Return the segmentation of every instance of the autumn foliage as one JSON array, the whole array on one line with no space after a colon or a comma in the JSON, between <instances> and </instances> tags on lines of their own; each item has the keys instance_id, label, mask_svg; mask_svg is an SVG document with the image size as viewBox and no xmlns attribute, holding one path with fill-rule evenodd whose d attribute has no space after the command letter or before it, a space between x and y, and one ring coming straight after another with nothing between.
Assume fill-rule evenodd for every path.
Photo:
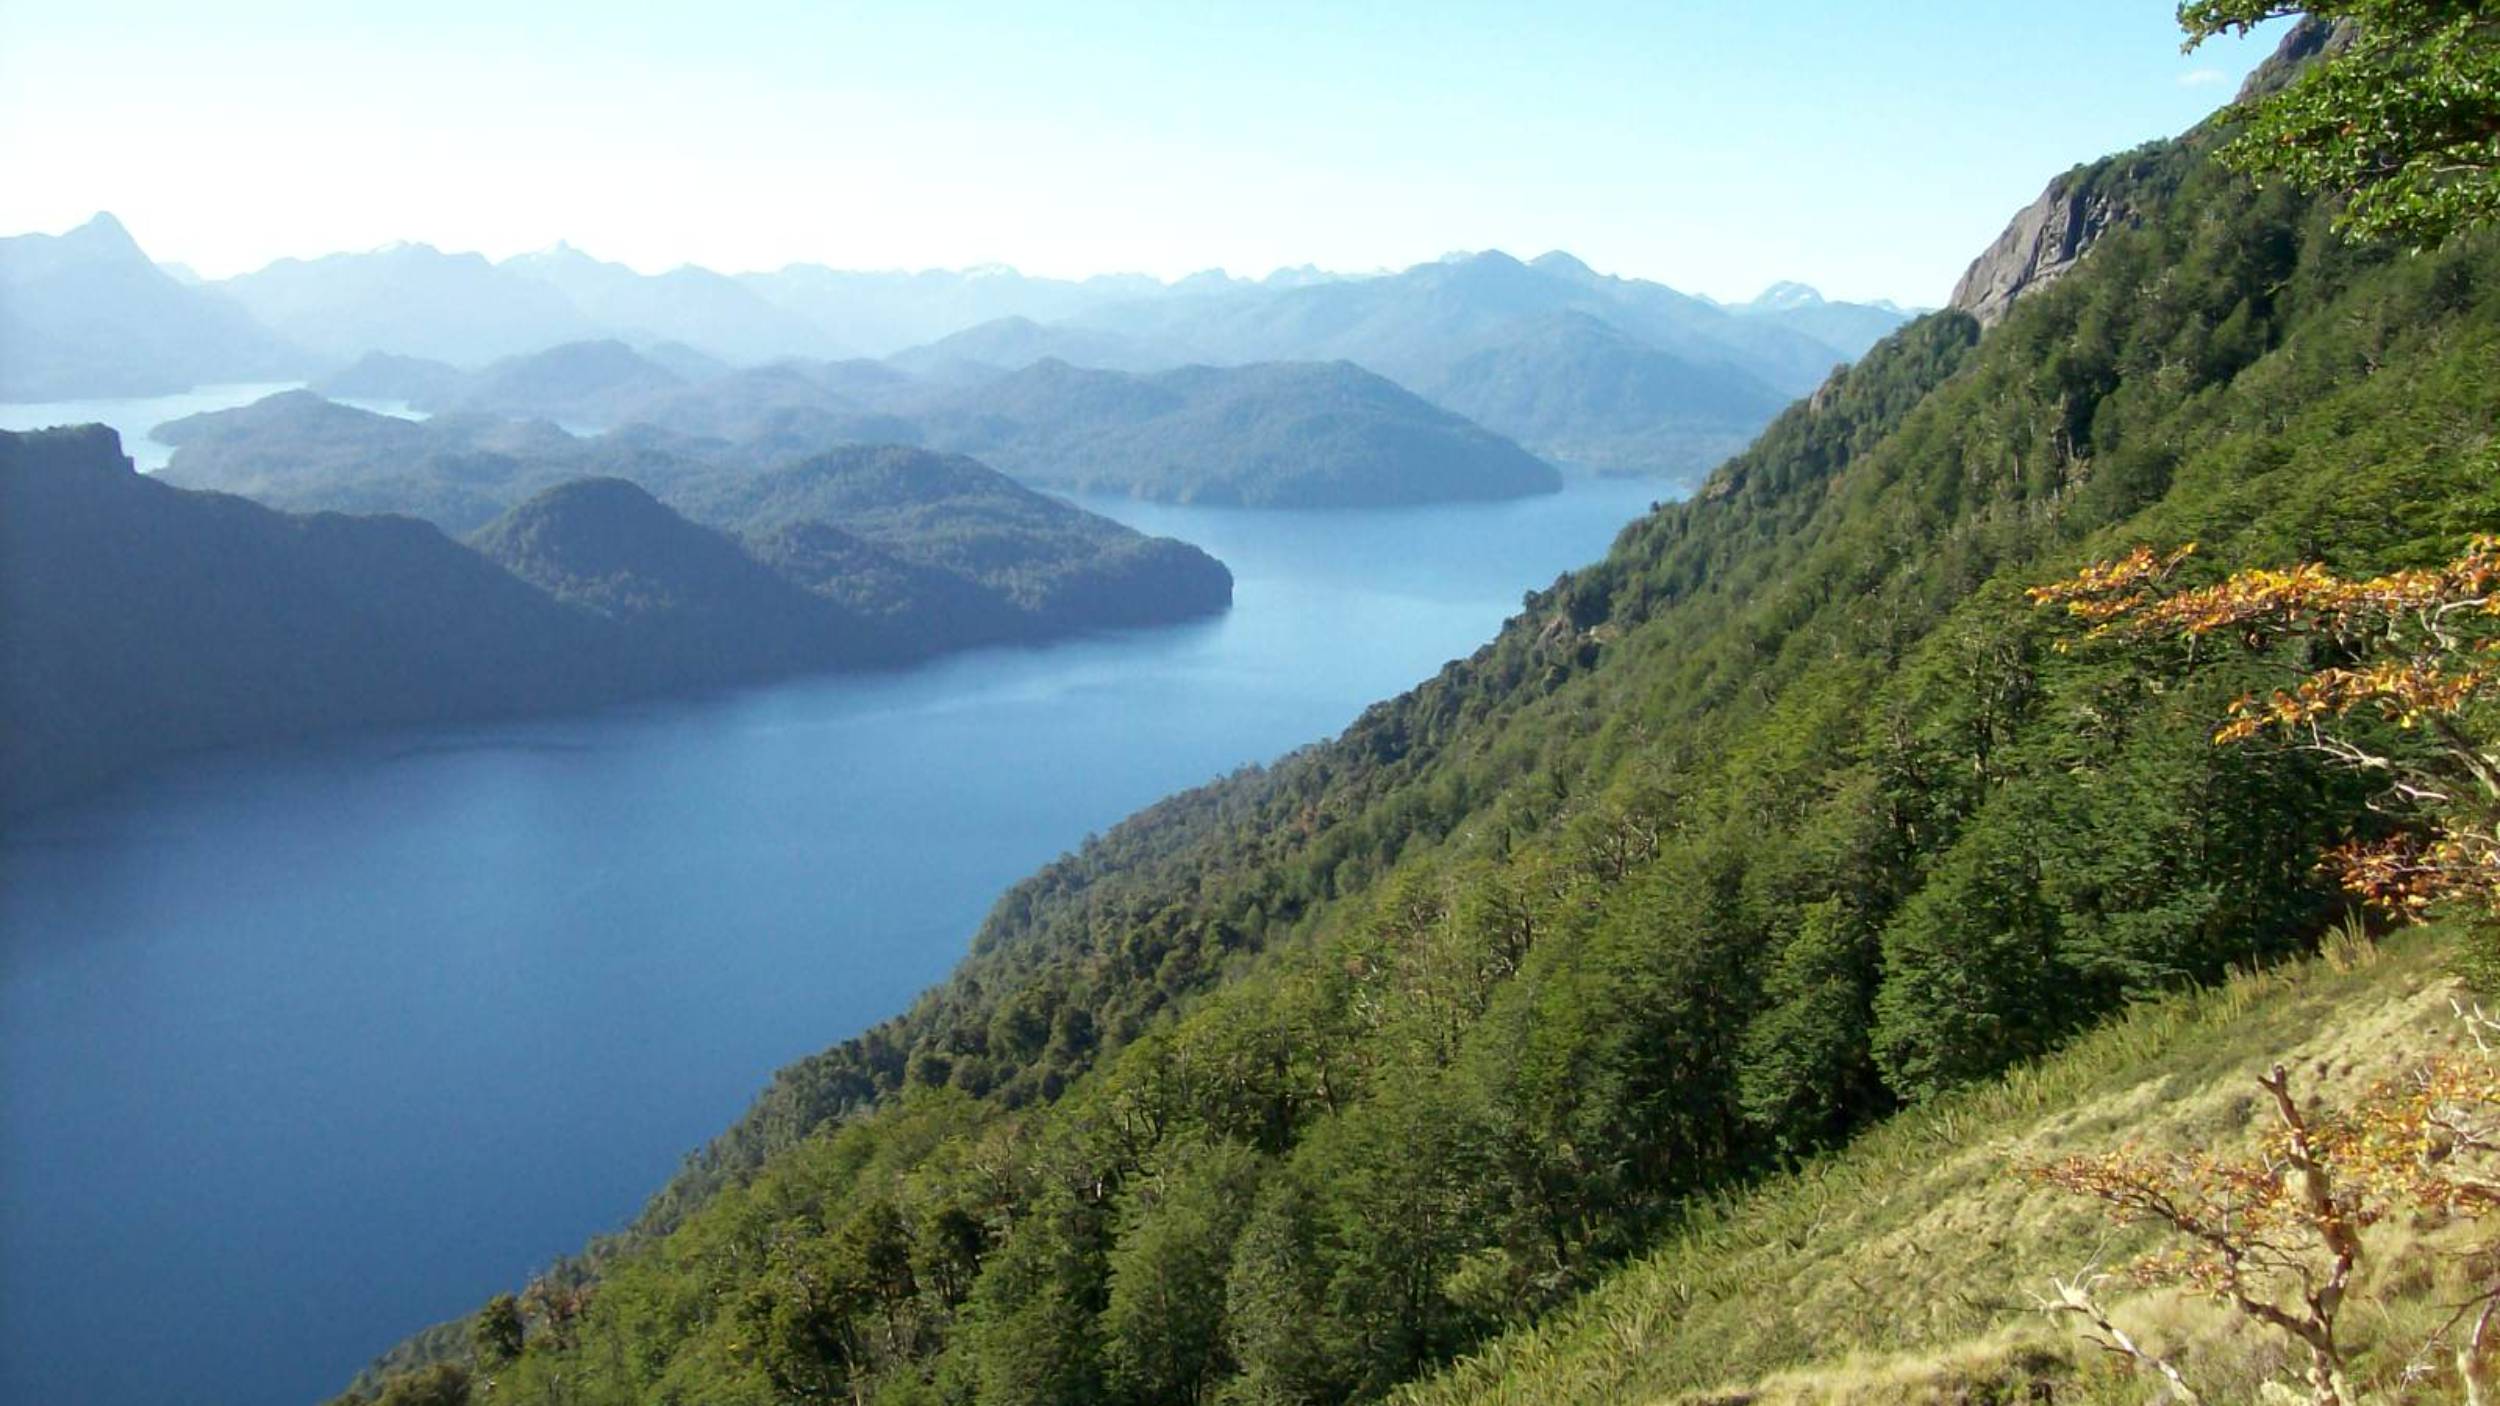
<instances>
[{"instance_id":1,"label":"autumn foliage","mask_svg":"<svg viewBox=\"0 0 2500 1406\"><path fill-rule=\"evenodd\" d=\"M2500 684L2500 537L2479 535L2457 559L2440 566L2351 580L2317 564L2240 571L2215 584L2185 588L2176 582L2195 544L2162 554L2145 547L2029 593L2037 604L2062 608L2094 638L2181 642L2192 651L2217 641L2259 651L2295 644L2307 663L2286 686L2236 699L2213 734L2218 745L2272 738L2314 751L2383 783L2375 808L2398 823L2394 834L2349 842L2324 857L2349 892L2374 905L2417 918L2442 901L2468 905L2485 916L2500 916L2500 755L2490 746L2490 711Z\"/></svg>"},{"instance_id":2,"label":"autumn foliage","mask_svg":"<svg viewBox=\"0 0 2500 1406\"><path fill-rule=\"evenodd\" d=\"M2170 1233L2170 1245L2132 1265L2129 1276L2144 1286L2176 1286L2215 1300L2297 1341L2307 1352L2310 1396L2322 1406L2346 1406L2355 1401L2340 1324L2365 1262L2365 1231L2399 1213L2480 1222L2500 1211L2500 1072L2487 1053L2430 1060L2403 1078L2381 1084L2344 1110L2303 1108L2280 1065L2258 1081L2272 1103L2274 1122L2252 1155L2152 1154L2133 1149L2068 1159L2032 1170L2035 1180L2099 1201L2120 1224L2156 1226ZM2500 1300L2500 1278L2488 1278L2423 1347L2443 1349L2470 1401L2480 1401L2488 1370L2486 1347ZM2108 1334L2115 1331L2084 1288L2061 1283L2054 1310L2085 1315ZM2125 1338L2111 1344L2191 1393L2177 1367ZM2479 1036L2491 1028L2479 1013L2469 1018Z\"/></svg>"}]
</instances>

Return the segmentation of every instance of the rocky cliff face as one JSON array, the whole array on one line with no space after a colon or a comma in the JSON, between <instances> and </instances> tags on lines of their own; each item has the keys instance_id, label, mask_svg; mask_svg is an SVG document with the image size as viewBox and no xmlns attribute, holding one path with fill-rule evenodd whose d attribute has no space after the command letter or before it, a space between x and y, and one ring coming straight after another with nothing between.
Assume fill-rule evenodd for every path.
<instances>
[{"instance_id":1,"label":"rocky cliff face","mask_svg":"<svg viewBox=\"0 0 2500 1406\"><path fill-rule=\"evenodd\" d=\"M1997 323L2020 296L2046 286L2072 268L2108 228L2133 222L2136 213L2115 201L2108 192L2094 190L2083 169L2055 178L2035 202L2024 208L1991 246L1973 262L1952 293L1948 306L1972 315L1984 327Z\"/></svg>"},{"instance_id":2,"label":"rocky cliff face","mask_svg":"<svg viewBox=\"0 0 2500 1406\"><path fill-rule=\"evenodd\" d=\"M1995 325L2019 297L2049 285L2079 262L2105 232L2134 223L2138 216L2137 203L2124 196L2124 183L2101 179L2111 161L2079 169L2054 179L2038 199L2018 213L1998 239L1972 264L1954 290L1948 306L1973 315L1983 327ZM2352 42L2355 30L2348 20L2329 23L2304 16L2246 80L2236 100L2246 102L2279 90L2313 59L2340 51Z\"/></svg>"},{"instance_id":3,"label":"rocky cliff face","mask_svg":"<svg viewBox=\"0 0 2500 1406\"><path fill-rule=\"evenodd\" d=\"M2342 52L2358 38L2358 24L2346 18L2328 22L2305 14L2286 34L2274 53L2252 70L2236 95L2235 102L2244 104L2269 95L2285 87L2311 59Z\"/></svg>"}]
</instances>

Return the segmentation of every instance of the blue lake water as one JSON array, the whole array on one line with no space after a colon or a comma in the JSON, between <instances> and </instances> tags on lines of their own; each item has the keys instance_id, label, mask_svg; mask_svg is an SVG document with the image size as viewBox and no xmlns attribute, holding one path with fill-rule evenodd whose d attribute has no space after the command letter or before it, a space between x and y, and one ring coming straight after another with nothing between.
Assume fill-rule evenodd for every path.
<instances>
[{"instance_id":1,"label":"blue lake water","mask_svg":"<svg viewBox=\"0 0 2500 1406\"><path fill-rule=\"evenodd\" d=\"M153 472L166 466L174 448L153 438L151 433L160 425L185 416L243 406L273 394L300 387L300 382L207 385L177 395L54 402L0 402L0 430L28 430L66 424L104 423L120 431L125 451L140 471ZM411 413L404 402L347 399L340 402L378 413L405 416Z\"/></svg>"},{"instance_id":2,"label":"blue lake water","mask_svg":"<svg viewBox=\"0 0 2500 1406\"><path fill-rule=\"evenodd\" d=\"M733 1119L776 1067L893 1014L952 966L993 898L1014 880L1157 797L1324 735L1488 637L1528 588L1596 555L1660 488L1584 481L1558 496L1504 504L1341 514L1247 513L1087 501L1127 522L1203 544L1237 573L1235 610L1201 625L957 657L906 674L828 678L535 723L367 737L180 763L86 805L36 818L0 839L0 1402L154 1406L167 1402L304 1403L323 1397L405 1331L460 1313L630 1216L688 1152Z\"/></svg>"}]
</instances>

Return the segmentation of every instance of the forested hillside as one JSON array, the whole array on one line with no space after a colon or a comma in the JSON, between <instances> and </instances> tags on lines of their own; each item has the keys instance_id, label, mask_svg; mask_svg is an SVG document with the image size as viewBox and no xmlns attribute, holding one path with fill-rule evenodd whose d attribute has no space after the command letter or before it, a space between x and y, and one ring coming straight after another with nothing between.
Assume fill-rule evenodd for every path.
<instances>
[{"instance_id":1,"label":"forested hillside","mask_svg":"<svg viewBox=\"0 0 2500 1406\"><path fill-rule=\"evenodd\" d=\"M2107 1156L2121 1130L2128 1146L2184 1156L2262 1145L2270 1121L2256 1083L2278 1060L2296 1072L2304 1096L2340 1105L2471 1044L2449 1006L2459 995L2443 937L2424 934L2381 945L2334 943L2323 958L2255 970L2145 1003L2048 1058L1904 1112L1835 1155L1695 1209L1651 1251L1545 1322L1497 1340L1455 1367L1393 1394L1400 1406L1565 1406L1593 1401L1683 1406L1898 1406L1902 1403L2052 1402L2062 1406L2140 1406L2162 1400L2154 1378L2040 1306L2099 1271L2124 1331L2166 1353L2209 1402L2265 1401L2264 1384L2283 1376L2285 1342L2205 1297L2127 1283L2123 1271L2163 1248L2148 1228L2115 1226L2093 1206L2025 1173L2061 1155ZM2346 1340L2363 1379L2393 1386L2414 1370L2416 1389L2385 1401L2452 1402L2454 1378L2424 1370L2423 1340L2474 1288L2473 1226L2460 1218L2371 1237L2387 1268L2357 1285Z\"/></svg>"},{"instance_id":2,"label":"forested hillside","mask_svg":"<svg viewBox=\"0 0 2500 1406\"><path fill-rule=\"evenodd\" d=\"M1190 620L1229 608L1231 572L1195 546L1147 535L1021 486L968 459L896 447L835 450L765 474L636 445L577 441L551 426L475 420L453 430L377 416L292 392L223 416L247 422L224 462L236 474L270 473L255 421L295 449L272 480L444 509L456 519L516 498L461 544L414 517L284 513L228 493L189 490L137 471L105 426L0 435L0 815L60 803L147 764L186 752L354 729L576 710L624 699L835 669L893 668L959 649ZM696 522L628 479L584 472L614 461L698 505ZM375 481L357 467L396 461L403 470Z\"/></svg>"},{"instance_id":3,"label":"forested hillside","mask_svg":"<svg viewBox=\"0 0 2500 1406\"><path fill-rule=\"evenodd\" d=\"M2052 1051L2133 1001L2303 950L2347 908L2317 856L2379 826L2364 783L2295 749L2211 744L2229 701L2281 677L2282 652L2061 650L2071 632L2025 590L2140 542L2201 544L2189 572L2314 559L2350 572L2436 563L2500 521L2500 244L2470 233L2419 253L2337 233L2333 207L2225 170L2211 129L2102 161L2073 178L2115 213L2078 264L1989 329L1952 310L1905 327L1791 409L1692 498L1629 526L1605 560L1534 593L1496 640L1325 744L1161 804L1009 892L957 975L902 1017L790 1069L612 1245L481 1315L454 1365L388 1387L503 1402L1299 1402L1373 1399L1562 1304L1681 1224L1698 1199L1731 1194L1888 1116Z\"/></svg>"}]
</instances>

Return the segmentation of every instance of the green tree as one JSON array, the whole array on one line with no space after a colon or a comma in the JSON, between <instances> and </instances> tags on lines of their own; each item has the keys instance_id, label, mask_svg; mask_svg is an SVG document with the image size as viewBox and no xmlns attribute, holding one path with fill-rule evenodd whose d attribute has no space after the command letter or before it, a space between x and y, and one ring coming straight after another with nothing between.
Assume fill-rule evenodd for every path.
<instances>
[{"instance_id":1,"label":"green tree","mask_svg":"<svg viewBox=\"0 0 2500 1406\"><path fill-rule=\"evenodd\" d=\"M393 1378L370 1401L372 1406L467 1406L471 1399L471 1379L467 1370L455 1364L442 1363Z\"/></svg>"},{"instance_id":2,"label":"green tree","mask_svg":"<svg viewBox=\"0 0 2500 1406\"><path fill-rule=\"evenodd\" d=\"M1102 1307L1104 1216L1102 1208L1067 1190L1054 1188L1018 1222L984 1266L968 1304L972 1357L981 1400L1027 1406L1095 1406L1102 1398L1098 1316Z\"/></svg>"},{"instance_id":3,"label":"green tree","mask_svg":"<svg viewBox=\"0 0 2500 1406\"><path fill-rule=\"evenodd\" d=\"M1343 1399L1353 1390L1352 1355L1337 1318L1330 1312L1328 1267L1322 1262L1323 1221L1319 1194L1296 1168L1269 1179L1254 1205L1240 1237L1225 1285L1229 1343L1240 1370L1230 1395L1246 1406L1274 1406Z\"/></svg>"},{"instance_id":4,"label":"green tree","mask_svg":"<svg viewBox=\"0 0 2500 1406\"><path fill-rule=\"evenodd\" d=\"M1139 1403L1195 1403L1205 1399L1230 1366L1225 1317L1226 1278L1235 1243L1257 1192L1260 1164L1254 1152L1233 1142L1200 1143L1193 1140L1166 1147L1159 1169L1130 1186L1119 1212L1119 1236L1108 1258L1109 1296L1101 1327L1106 1380L1115 1399Z\"/></svg>"},{"instance_id":5,"label":"green tree","mask_svg":"<svg viewBox=\"0 0 2500 1406\"><path fill-rule=\"evenodd\" d=\"M517 1299L510 1293L495 1295L485 1304L471 1324L471 1347L479 1365L490 1371L517 1358L522 1352L524 1340L523 1320Z\"/></svg>"},{"instance_id":6,"label":"green tree","mask_svg":"<svg viewBox=\"0 0 2500 1406\"><path fill-rule=\"evenodd\" d=\"M1914 1099L1993 1073L2014 1061L2040 1052L2085 1012L2059 963L2059 915L2043 901L2034 827L2012 802L1984 811L1883 935L1884 981L1877 995L1873 1054L1891 1089Z\"/></svg>"},{"instance_id":7,"label":"green tree","mask_svg":"<svg viewBox=\"0 0 2500 1406\"><path fill-rule=\"evenodd\" d=\"M2190 0L2178 11L2191 48L2223 32L2241 33L2272 19L2304 14L2313 24L2334 26L2326 55L2289 83L2230 111L2243 129L2222 152L2225 162L2253 176L2284 178L2301 190L2344 197L2339 223L2351 236L2397 238L2424 248L2500 214L2500 4L2479 0Z\"/></svg>"},{"instance_id":8,"label":"green tree","mask_svg":"<svg viewBox=\"0 0 2500 1406\"><path fill-rule=\"evenodd\" d=\"M1800 929L1783 949L1764 984L1767 1007L1747 1028L1740 1066L1739 1097L1747 1117L1767 1132L1783 1151L1799 1154L1830 1143L1882 1103L1882 1092L1868 1051L1878 950L1877 935L1864 916L1835 899L1807 905Z\"/></svg>"}]
</instances>

